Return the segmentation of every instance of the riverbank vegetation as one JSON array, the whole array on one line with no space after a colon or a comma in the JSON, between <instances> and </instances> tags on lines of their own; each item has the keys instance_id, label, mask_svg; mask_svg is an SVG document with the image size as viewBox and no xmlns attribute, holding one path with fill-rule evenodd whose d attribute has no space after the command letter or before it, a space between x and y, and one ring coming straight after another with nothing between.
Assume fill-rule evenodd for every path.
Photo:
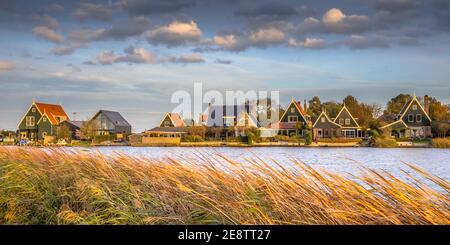
<instances>
[{"instance_id":1,"label":"riverbank vegetation","mask_svg":"<svg viewBox=\"0 0 450 245\"><path fill-rule=\"evenodd\" d=\"M406 182L385 172L376 171L361 167L361 174L357 176L347 176L325 171L318 171L299 161L293 160L289 168L283 162L270 164L260 159L248 159L245 164L238 163L224 156L199 156L195 159L176 160L170 158L158 160L118 154L107 156L98 153L52 149L5 147L0 149L0 224L7 224L446 224L450 224L449 182L411 165L404 173L412 182ZM419 179L427 179L434 187L429 185Z\"/></svg>"},{"instance_id":2,"label":"riverbank vegetation","mask_svg":"<svg viewBox=\"0 0 450 245\"><path fill-rule=\"evenodd\" d=\"M432 139L432 146L435 148L450 148L450 138L436 138Z\"/></svg>"}]
</instances>

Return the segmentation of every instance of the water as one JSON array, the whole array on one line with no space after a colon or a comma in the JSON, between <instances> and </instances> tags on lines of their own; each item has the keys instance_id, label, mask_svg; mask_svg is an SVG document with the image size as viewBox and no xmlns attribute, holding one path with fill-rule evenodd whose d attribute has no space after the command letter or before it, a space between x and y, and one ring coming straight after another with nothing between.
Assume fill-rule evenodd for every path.
<instances>
[{"instance_id":1,"label":"water","mask_svg":"<svg viewBox=\"0 0 450 245\"><path fill-rule=\"evenodd\" d=\"M403 163L409 163L420 167L432 174L440 177L450 182L450 149L410 148L392 148L388 149L378 148L354 148L312 147L308 148L304 147L257 147L249 148L227 147L196 148L184 147L99 147L97 148L84 148L89 149L97 150L107 155L117 152L124 153L129 155L161 159L168 157L184 160L191 158L195 159L198 154L207 155L222 154L238 162L245 164L245 158L260 158L270 163L272 158L287 167L293 166L291 159L297 159L306 163L315 168L342 173L349 173L358 174L358 168L356 162L360 163L365 166L377 170L384 170L399 177L404 176L401 169L411 173L411 169Z\"/></svg>"}]
</instances>

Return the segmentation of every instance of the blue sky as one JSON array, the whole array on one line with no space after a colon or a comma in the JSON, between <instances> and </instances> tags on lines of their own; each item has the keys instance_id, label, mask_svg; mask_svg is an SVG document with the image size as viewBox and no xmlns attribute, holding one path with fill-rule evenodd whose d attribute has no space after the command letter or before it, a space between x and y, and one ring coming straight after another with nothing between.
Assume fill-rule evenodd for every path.
<instances>
[{"instance_id":1,"label":"blue sky","mask_svg":"<svg viewBox=\"0 0 450 245\"><path fill-rule=\"evenodd\" d=\"M18 121L33 100L51 103L61 103L69 115L76 111L78 119L86 119L100 109L116 110L122 113L134 127L134 132L152 128L167 111L171 111L176 105L170 103L171 94L178 90L192 90L194 82L202 82L205 89L230 90L280 90L281 102L285 104L293 97L302 101L318 94L322 100L340 100L350 93L362 101L384 105L388 99L400 93L428 94L450 104L450 2L443 0L418 1L414 0L277 1L210 0L144 1L140 0L76 1L20 1L1 0L0 7L0 88L2 92L0 128L15 129Z\"/></svg>"}]
</instances>

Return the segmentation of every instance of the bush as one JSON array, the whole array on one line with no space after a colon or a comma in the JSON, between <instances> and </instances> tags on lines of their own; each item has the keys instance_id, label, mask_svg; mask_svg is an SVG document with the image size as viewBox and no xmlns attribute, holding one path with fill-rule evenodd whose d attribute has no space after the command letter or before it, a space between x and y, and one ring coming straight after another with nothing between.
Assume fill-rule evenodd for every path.
<instances>
[{"instance_id":1,"label":"bush","mask_svg":"<svg viewBox=\"0 0 450 245\"><path fill-rule=\"evenodd\" d=\"M374 142L374 146L376 147L385 148L390 148L397 147L397 144L395 139L393 139L382 137L377 137L379 138L375 138Z\"/></svg>"},{"instance_id":2,"label":"bush","mask_svg":"<svg viewBox=\"0 0 450 245\"><path fill-rule=\"evenodd\" d=\"M247 141L248 145L253 145L253 141L254 135L253 133L248 133L247 137Z\"/></svg>"},{"instance_id":3,"label":"bush","mask_svg":"<svg viewBox=\"0 0 450 245\"><path fill-rule=\"evenodd\" d=\"M316 141L324 143L345 143L362 142L362 139L360 138L327 138L320 138Z\"/></svg>"},{"instance_id":4,"label":"bush","mask_svg":"<svg viewBox=\"0 0 450 245\"><path fill-rule=\"evenodd\" d=\"M96 143L101 143L106 141L110 141L114 140L114 136L110 135L97 135L95 137L94 135L94 139L93 142Z\"/></svg>"},{"instance_id":5,"label":"bush","mask_svg":"<svg viewBox=\"0 0 450 245\"><path fill-rule=\"evenodd\" d=\"M373 138L377 138L381 135L380 134L377 130L372 130L371 129L370 134Z\"/></svg>"},{"instance_id":6,"label":"bush","mask_svg":"<svg viewBox=\"0 0 450 245\"><path fill-rule=\"evenodd\" d=\"M205 139L200 136L196 135L185 135L182 139L183 142L203 142L204 140Z\"/></svg>"},{"instance_id":7,"label":"bush","mask_svg":"<svg viewBox=\"0 0 450 245\"><path fill-rule=\"evenodd\" d=\"M450 148L450 138L436 138L432 139L432 146L435 148Z\"/></svg>"},{"instance_id":8,"label":"bush","mask_svg":"<svg viewBox=\"0 0 450 245\"><path fill-rule=\"evenodd\" d=\"M305 145L311 145L312 141L312 134L310 130L305 130L304 133L304 137Z\"/></svg>"}]
</instances>

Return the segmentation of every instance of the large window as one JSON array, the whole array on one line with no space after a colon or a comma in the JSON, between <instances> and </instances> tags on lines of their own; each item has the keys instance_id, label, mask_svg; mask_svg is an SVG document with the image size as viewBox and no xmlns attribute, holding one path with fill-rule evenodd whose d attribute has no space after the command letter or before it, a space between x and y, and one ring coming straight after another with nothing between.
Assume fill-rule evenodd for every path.
<instances>
[{"instance_id":1,"label":"large window","mask_svg":"<svg viewBox=\"0 0 450 245\"><path fill-rule=\"evenodd\" d=\"M298 117L296 116L288 116L288 122L297 122L298 121Z\"/></svg>"},{"instance_id":2,"label":"large window","mask_svg":"<svg viewBox=\"0 0 450 245\"><path fill-rule=\"evenodd\" d=\"M416 122L422 122L422 115L420 114L416 114Z\"/></svg>"},{"instance_id":3,"label":"large window","mask_svg":"<svg viewBox=\"0 0 450 245\"><path fill-rule=\"evenodd\" d=\"M26 125L27 127L31 127L35 126L35 117L33 116L27 116L26 119Z\"/></svg>"},{"instance_id":4,"label":"large window","mask_svg":"<svg viewBox=\"0 0 450 245\"><path fill-rule=\"evenodd\" d=\"M344 136L347 138L355 138L355 130L347 130L343 131Z\"/></svg>"},{"instance_id":5,"label":"large window","mask_svg":"<svg viewBox=\"0 0 450 245\"><path fill-rule=\"evenodd\" d=\"M414 115L410 114L408 116L408 122L414 122Z\"/></svg>"}]
</instances>

